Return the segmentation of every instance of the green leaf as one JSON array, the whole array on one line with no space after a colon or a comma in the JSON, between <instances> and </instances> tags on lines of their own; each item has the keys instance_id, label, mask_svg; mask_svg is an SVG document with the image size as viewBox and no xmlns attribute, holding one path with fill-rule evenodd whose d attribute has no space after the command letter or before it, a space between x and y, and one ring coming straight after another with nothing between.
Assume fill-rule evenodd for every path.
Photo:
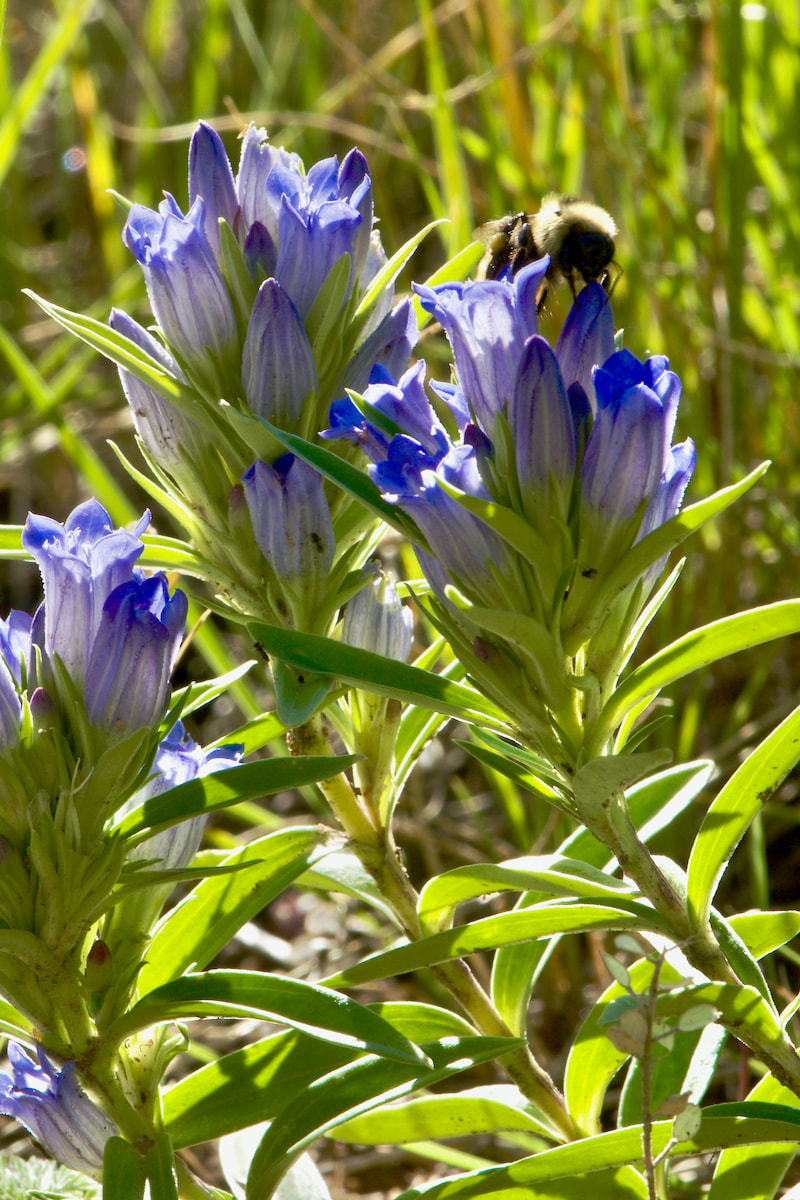
<instances>
[{"instance_id":1,"label":"green leaf","mask_svg":"<svg viewBox=\"0 0 800 1200\"><path fill-rule=\"evenodd\" d=\"M178 1200L179 1194L174 1152L169 1137L161 1131L145 1155L145 1164L151 1200Z\"/></svg>"},{"instance_id":2,"label":"green leaf","mask_svg":"<svg viewBox=\"0 0 800 1200\"><path fill-rule=\"evenodd\" d=\"M631 1167L627 1167L601 1169L589 1175L583 1174L523 1185L503 1184L493 1175L488 1175L481 1181L481 1172L470 1172L470 1178L475 1180L471 1190L463 1194L473 1197L483 1196L490 1197L501 1196L503 1200L586 1200L590 1197L600 1197L604 1200L647 1200L646 1184L642 1176ZM409 1197L428 1194L423 1188L404 1193L399 1200Z\"/></svg>"},{"instance_id":3,"label":"green leaf","mask_svg":"<svg viewBox=\"0 0 800 1200\"><path fill-rule=\"evenodd\" d=\"M250 634L269 654L289 664L297 670L329 676L377 694L397 698L407 703L416 704L468 722L488 723L495 728L506 729L506 721L502 711L485 699L475 690L434 673L317 635L288 631L252 622L248 627Z\"/></svg>"},{"instance_id":4,"label":"green leaf","mask_svg":"<svg viewBox=\"0 0 800 1200\"><path fill-rule=\"evenodd\" d=\"M690 919L695 930L703 928L707 924L712 900L727 863L756 814L800 758L800 705L745 760L715 799L707 812L693 846L687 874L687 898Z\"/></svg>"},{"instance_id":5,"label":"green leaf","mask_svg":"<svg viewBox=\"0 0 800 1200\"><path fill-rule=\"evenodd\" d=\"M103 1200L140 1200L144 1193L146 1174L144 1158L131 1144L120 1137L110 1137L105 1145L103 1157Z\"/></svg>"},{"instance_id":6,"label":"green leaf","mask_svg":"<svg viewBox=\"0 0 800 1200\"><path fill-rule=\"evenodd\" d=\"M723 1150L717 1162L706 1200L773 1200L788 1168L795 1156L797 1149L782 1142L752 1147L734 1146ZM795 1095L770 1075L759 1081L747 1097L747 1102L767 1102L796 1107L800 1102Z\"/></svg>"},{"instance_id":7,"label":"green leaf","mask_svg":"<svg viewBox=\"0 0 800 1200\"><path fill-rule=\"evenodd\" d=\"M172 693L171 702L172 706L183 700L181 715L183 717L210 703L219 696L228 691L232 685L251 670L256 664L256 659L251 659L239 665L230 671L214 679L190 684L185 688ZM230 735L223 738L224 743L236 742L235 735Z\"/></svg>"},{"instance_id":8,"label":"green leaf","mask_svg":"<svg viewBox=\"0 0 800 1200\"><path fill-rule=\"evenodd\" d=\"M163 1098L166 1125L176 1147L180 1148L206 1141L260 1121L270 1120L293 1096L303 1094L313 1080L355 1059L358 1052L352 1048L326 1044L321 1055L319 1043L304 1035L291 1031L272 1036L233 1052L202 1068L165 1091ZM406 1037L419 1044L440 1039L474 1036L475 1032L460 1016L438 1007L410 1002L389 1002L369 1007Z\"/></svg>"},{"instance_id":9,"label":"green leaf","mask_svg":"<svg viewBox=\"0 0 800 1200\"><path fill-rule=\"evenodd\" d=\"M503 749L492 749L487 745L456 739L457 743L484 764L515 782L515 783L557 807L565 808L565 799L543 780L522 766L513 753L513 748ZM480 731L481 740L487 740L484 731Z\"/></svg>"},{"instance_id":10,"label":"green leaf","mask_svg":"<svg viewBox=\"0 0 800 1200\"><path fill-rule=\"evenodd\" d=\"M224 1017L251 1017L281 1022L319 1039L419 1067L428 1065L427 1056L386 1022L362 1005L318 984L249 972L220 970L187 975L163 985L148 994L116 1021L106 1034L109 1042L121 1042L133 1032L156 1023L207 1016Z\"/></svg>"},{"instance_id":11,"label":"green leaf","mask_svg":"<svg viewBox=\"0 0 800 1200\"><path fill-rule=\"evenodd\" d=\"M772 910L764 912L747 912L729 917L728 922L756 959L760 959L793 939L800 931L800 910Z\"/></svg>"},{"instance_id":12,"label":"green leaf","mask_svg":"<svg viewBox=\"0 0 800 1200\"><path fill-rule=\"evenodd\" d=\"M330 679L305 673L299 674L285 663L278 661L273 664L272 673L275 688L276 708L279 719L288 728L294 728L307 722L323 703L330 689Z\"/></svg>"},{"instance_id":13,"label":"green leaf","mask_svg":"<svg viewBox=\"0 0 800 1200\"><path fill-rule=\"evenodd\" d=\"M587 1138L522 1159L507 1166L466 1174L458 1179L433 1183L405 1191L397 1200L416 1200L419 1196L431 1200L465 1200L480 1196L501 1196L524 1200L539 1194L538 1190L526 1192L522 1190L547 1181L591 1174L583 1180L584 1194L594 1194L594 1185L600 1180L593 1172L642 1161L642 1126L637 1125ZM700 1128L693 1137L679 1144L674 1152L675 1156L710 1152L732 1145L751 1145L769 1142L790 1142L796 1144L800 1138L800 1126L787 1119L788 1109L778 1111L780 1106L764 1106L769 1112L751 1112L746 1105L731 1106L723 1104L705 1107ZM652 1127L652 1147L655 1157L662 1153L672 1137L672 1120L655 1122ZM737 1116L727 1114L731 1107L741 1110Z\"/></svg>"},{"instance_id":14,"label":"green leaf","mask_svg":"<svg viewBox=\"0 0 800 1200\"><path fill-rule=\"evenodd\" d=\"M426 1043L425 1047L433 1064L432 1069L421 1071L396 1063L367 1058L337 1070L311 1084L303 1095L297 1097L283 1108L265 1135L253 1159L246 1189L247 1200L255 1200L271 1195L287 1168L312 1141L346 1119L351 1119L375 1107L441 1081L454 1074L501 1055L518 1044L516 1039L473 1037L461 1039L446 1039L444 1043Z\"/></svg>"},{"instance_id":15,"label":"green leaf","mask_svg":"<svg viewBox=\"0 0 800 1200\"><path fill-rule=\"evenodd\" d=\"M187 971L204 968L242 926L270 903L313 862L325 853L322 844L326 837L325 831L317 828L297 827L279 831L250 843L223 860L226 866L252 864L248 869L232 876L211 878L199 884L158 925L147 948L145 963L136 983L140 997Z\"/></svg>"},{"instance_id":16,"label":"green leaf","mask_svg":"<svg viewBox=\"0 0 800 1200\"><path fill-rule=\"evenodd\" d=\"M508 1027L513 1033L524 1036L527 1026L527 1011L534 986L560 939L560 934L550 938L498 947L492 966L491 989L492 1001ZM528 908L542 900L540 893L525 893L516 905L516 911Z\"/></svg>"},{"instance_id":17,"label":"green leaf","mask_svg":"<svg viewBox=\"0 0 800 1200\"><path fill-rule=\"evenodd\" d=\"M384 265L372 281L369 287L360 301L356 316L363 316L369 313L385 290L393 284L422 241L436 228L443 223L443 218L431 222L408 240Z\"/></svg>"},{"instance_id":18,"label":"green leaf","mask_svg":"<svg viewBox=\"0 0 800 1200\"><path fill-rule=\"evenodd\" d=\"M597 811L605 805L610 798L620 794L664 763L665 754L669 757L669 751L658 750L644 753L604 757L590 760L576 772L573 782L573 792L580 811L584 812Z\"/></svg>"},{"instance_id":19,"label":"green leaf","mask_svg":"<svg viewBox=\"0 0 800 1200\"><path fill-rule=\"evenodd\" d=\"M631 884L610 877L603 872L581 862L556 855L522 857L497 865L488 863L459 867L431 879L423 888L419 899L418 908L421 925L427 934L451 927L454 911L459 904L482 895L508 891L524 891L535 890L555 896L572 896L585 899L603 898L615 901L623 894L635 894Z\"/></svg>"},{"instance_id":20,"label":"green leaf","mask_svg":"<svg viewBox=\"0 0 800 1200\"><path fill-rule=\"evenodd\" d=\"M182 397L197 403L196 395L189 389L184 387L155 360L128 338L116 332L108 325L95 319L70 311L47 301L27 289L25 294L29 295L51 318L72 334L85 342L118 365L129 371L168 400L179 401Z\"/></svg>"},{"instance_id":21,"label":"green leaf","mask_svg":"<svg viewBox=\"0 0 800 1200\"><path fill-rule=\"evenodd\" d=\"M399 1144L421 1140L457 1137L473 1134L517 1130L552 1138L552 1130L549 1124L537 1118L530 1104L514 1085L491 1085L460 1091L456 1094L435 1095L412 1099L400 1105L393 1105L350 1120L335 1128L332 1136L345 1141L366 1144Z\"/></svg>"},{"instance_id":22,"label":"green leaf","mask_svg":"<svg viewBox=\"0 0 800 1200\"><path fill-rule=\"evenodd\" d=\"M443 1038L473 1036L477 1031L462 1017L446 1009L424 1003L404 1001L386 1001L369 1005L370 1009L386 1020L407 1037L418 1044L429 1041L437 1041Z\"/></svg>"},{"instance_id":23,"label":"green leaf","mask_svg":"<svg viewBox=\"0 0 800 1200\"><path fill-rule=\"evenodd\" d=\"M716 769L712 762L701 760L668 768L626 789L626 801L631 819L640 839L645 843L674 821L702 791ZM608 849L585 829L579 829L561 844L560 852L607 870L611 868L615 860L609 856Z\"/></svg>"},{"instance_id":24,"label":"green leaf","mask_svg":"<svg viewBox=\"0 0 800 1200\"><path fill-rule=\"evenodd\" d=\"M359 1052L349 1047L326 1044L321 1054L319 1041L292 1031L275 1035L237 1050L194 1072L163 1092L164 1123L177 1149L188 1147L275 1117L277 1111L293 1097L304 1093L312 1081L326 1072L353 1060Z\"/></svg>"},{"instance_id":25,"label":"green leaf","mask_svg":"<svg viewBox=\"0 0 800 1200\"><path fill-rule=\"evenodd\" d=\"M789 600L736 614L692 631L657 653L631 673L616 690L602 712L592 738L592 748L604 746L627 712L649 697L653 697L666 686L702 667L738 652L798 632L800 628L800 600Z\"/></svg>"},{"instance_id":26,"label":"green leaf","mask_svg":"<svg viewBox=\"0 0 800 1200\"><path fill-rule=\"evenodd\" d=\"M486 918L425 937L419 940L373 956L330 977L326 982L334 986L350 986L416 970L441 962L533 938L551 937L555 933L583 932L592 929L616 930L629 928L654 930L668 936L668 931L656 913L645 906L631 902L623 909L618 899L613 905L545 902L533 909L517 910Z\"/></svg>"},{"instance_id":27,"label":"green leaf","mask_svg":"<svg viewBox=\"0 0 800 1200\"><path fill-rule=\"evenodd\" d=\"M272 759L241 765L187 782L147 800L137 808L123 817L117 828L125 842L136 844L181 821L244 801L261 797L329 778L353 765L358 756L311 756L307 757Z\"/></svg>"}]
</instances>

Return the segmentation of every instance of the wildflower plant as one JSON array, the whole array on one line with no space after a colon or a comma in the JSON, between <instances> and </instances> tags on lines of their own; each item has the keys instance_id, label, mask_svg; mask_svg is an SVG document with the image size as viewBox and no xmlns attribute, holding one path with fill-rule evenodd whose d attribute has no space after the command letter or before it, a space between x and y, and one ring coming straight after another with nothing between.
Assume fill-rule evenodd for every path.
<instances>
[{"instance_id":1,"label":"wildflower plant","mask_svg":"<svg viewBox=\"0 0 800 1200\"><path fill-rule=\"evenodd\" d=\"M221 1136L232 1186L251 1200L283 1194L330 1195L303 1154L320 1134L358 1143L435 1142L456 1133L515 1131L517 1157L406 1190L411 1197L583 1195L588 1185L611 1199L667 1196L670 1163L684 1155L721 1151L710 1200L736 1200L724 1181L744 1162L769 1162L776 1189L797 1142L800 1062L790 1031L796 999L780 1010L759 960L800 932L798 912L721 914L712 903L725 867L764 799L797 762L797 710L763 741L713 799L684 864L653 854L647 842L701 793L713 770L706 762L670 765L645 714L665 686L723 656L799 630L800 601L721 619L636 662L641 636L679 579L680 563L664 578L670 552L745 492L765 468L706 500L683 504L697 459L691 438L675 442L681 382L663 355L638 358L616 335L610 298L597 282L580 291L553 346L539 334L538 303L548 259L493 280L459 282L455 265L415 289L418 309L438 321L451 347L452 376L428 383L423 362L408 364L416 336L414 305L392 288L417 239L388 263L376 236L369 169L358 151L305 168L254 128L244 131L236 176L216 132L201 123L190 144L188 209L168 195L157 211L129 205L123 239L142 269L156 326L151 331L117 311L108 328L45 303L46 312L117 362L147 468L130 472L181 526L186 539L151 538L148 560L181 573L214 611L241 625L270 660L278 705L220 747L197 748L180 722L200 699L220 693L226 680L171 697L168 684L187 604L136 566L145 523L125 534L91 501L61 525L31 517L22 540L45 578L45 610L32 619L14 613L0 630L0 769L9 800L0 816L0 979L9 1031L38 1058L15 1048L0 1100L50 1152L130 1199L204 1195L179 1151ZM395 845L395 816L408 775L423 748L451 717L470 728L469 751L498 777L554 806L564 835L551 852L456 867L414 886ZM277 975L205 969L237 930L291 883L341 892L376 910L400 938L315 985ZM527 1037L527 1004L559 939L584 932L623 936L605 962L614 981L591 1007L572 1043L562 1081L555 1080ZM290 826L192 866L209 809L317 780L341 828ZM179 1022L191 1016L269 1017L286 1027L163 1087L164 1071L187 1039ZM750 1049L765 1073L750 1098L736 1104L702 1104L729 1034ZM357 1004L348 990L426 968L436 980L436 1003ZM390 583L373 557L388 526L414 546L421 578ZM445 1081L495 1058L509 1082L490 1089ZM517 905L456 923L459 906L484 895L518 897ZM611 1079L629 1063L615 1130L600 1123ZM240 755L283 733L291 756L241 765ZM485 985L466 961L477 952L494 956ZM413 603L424 619L421 652L412 664ZM195 884L181 903L161 915L176 880ZM333 755L332 734L350 753Z\"/></svg>"}]
</instances>

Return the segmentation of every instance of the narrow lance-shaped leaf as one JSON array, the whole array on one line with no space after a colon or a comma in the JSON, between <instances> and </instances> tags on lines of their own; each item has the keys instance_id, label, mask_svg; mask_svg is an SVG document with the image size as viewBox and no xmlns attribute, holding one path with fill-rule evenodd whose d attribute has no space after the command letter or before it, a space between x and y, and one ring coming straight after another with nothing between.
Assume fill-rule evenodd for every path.
<instances>
[{"instance_id":1,"label":"narrow lance-shaped leaf","mask_svg":"<svg viewBox=\"0 0 800 1200\"><path fill-rule=\"evenodd\" d=\"M546 855L510 860L501 864L478 864L456 868L432 879L423 887L418 904L420 921L424 930L432 933L449 927L458 904L482 895L508 891L539 891L552 895L590 899L600 897L614 901L633 891L631 885L621 880L617 880L588 865L556 855Z\"/></svg>"},{"instance_id":2,"label":"narrow lance-shaped leaf","mask_svg":"<svg viewBox=\"0 0 800 1200\"><path fill-rule=\"evenodd\" d=\"M317 1038L416 1066L428 1066L427 1056L384 1020L357 1002L321 985L245 971L212 971L183 976L150 992L114 1023L106 1035L110 1043L123 1040L138 1029L176 1019L207 1016L224 1017L250 1017L279 1021Z\"/></svg>"},{"instance_id":3,"label":"narrow lance-shaped leaf","mask_svg":"<svg viewBox=\"0 0 800 1200\"><path fill-rule=\"evenodd\" d=\"M111 1137L105 1145L103 1161L103 1200L139 1200L143 1197L146 1179L146 1168L144 1158L134 1146L120 1137Z\"/></svg>"},{"instance_id":4,"label":"narrow lance-shaped leaf","mask_svg":"<svg viewBox=\"0 0 800 1200\"><path fill-rule=\"evenodd\" d=\"M486 724L496 729L506 730L506 722L502 711L471 688L425 670L317 635L300 633L251 622L247 630L265 651L299 671L336 678L352 686L426 707L464 721Z\"/></svg>"},{"instance_id":5,"label":"narrow lance-shaped leaf","mask_svg":"<svg viewBox=\"0 0 800 1200\"><path fill-rule=\"evenodd\" d=\"M119 833L128 843L135 844L178 822L244 801L329 778L353 765L358 756L310 756L304 757L265 760L238 766L185 783L149 799L122 819L118 827Z\"/></svg>"},{"instance_id":6,"label":"narrow lance-shaped leaf","mask_svg":"<svg viewBox=\"0 0 800 1200\"><path fill-rule=\"evenodd\" d=\"M334 986L352 986L416 970L438 963L534 938L550 937L557 933L583 932L592 929L620 930L630 928L649 929L669 937L669 930L655 911L645 905L619 898L606 905L568 902L546 902L532 909L516 910L476 921L425 937L413 943L374 955L330 977L326 982Z\"/></svg>"},{"instance_id":7,"label":"narrow lance-shaped leaf","mask_svg":"<svg viewBox=\"0 0 800 1200\"><path fill-rule=\"evenodd\" d=\"M144 995L186 971L205 967L244 924L262 910L325 851L321 844L326 838L325 830L312 828L289 828L256 840L230 855L222 865L245 868L233 877L208 879L198 885L161 922L148 945L146 959L138 980L139 996Z\"/></svg>"},{"instance_id":8,"label":"narrow lance-shaped leaf","mask_svg":"<svg viewBox=\"0 0 800 1200\"><path fill-rule=\"evenodd\" d=\"M256 1200L271 1195L287 1168L312 1141L346 1117L354 1117L382 1104L441 1081L452 1075L505 1053L519 1044L518 1039L468 1037L447 1039L441 1043L427 1043L425 1047L432 1061L432 1069L410 1076L408 1068L391 1063L366 1059L344 1067L318 1080L282 1110L267 1132L253 1158L246 1191L247 1200Z\"/></svg>"},{"instance_id":9,"label":"narrow lance-shaped leaf","mask_svg":"<svg viewBox=\"0 0 800 1200\"><path fill-rule=\"evenodd\" d=\"M687 881L689 914L694 928L699 929L707 922L712 899L727 863L756 814L800 758L800 705L749 755L723 788L709 808L694 844L690 858Z\"/></svg>"},{"instance_id":10,"label":"narrow lance-shaped leaf","mask_svg":"<svg viewBox=\"0 0 800 1200\"><path fill-rule=\"evenodd\" d=\"M642 1161L642 1126L636 1125L578 1141L533 1155L506 1166L464 1174L457 1179L441 1181L407 1190L397 1200L473 1200L477 1197L497 1197L528 1200L536 1184L597 1172L604 1168L619 1167ZM762 1106L720 1104L704 1108L701 1127L691 1138L678 1144L674 1152L676 1156L711 1152L732 1145L755 1145L766 1142L799 1142L800 1125L789 1119L790 1109L782 1109L778 1106L764 1106L769 1112L749 1112ZM654 1156L661 1154L672 1139L673 1121L657 1121L652 1125L651 1142ZM599 1178L590 1174L588 1180L582 1180L584 1193ZM630 1190L619 1195L634 1197L642 1194ZM739 1115L729 1115L730 1108L735 1108Z\"/></svg>"},{"instance_id":11,"label":"narrow lance-shaped leaf","mask_svg":"<svg viewBox=\"0 0 800 1200\"><path fill-rule=\"evenodd\" d=\"M798 632L800 628L800 600L795 599L761 607L728 617L692 631L666 647L633 671L617 689L603 710L592 734L591 745L593 749L604 746L626 713L647 697L654 697L661 689L700 668L734 653Z\"/></svg>"}]
</instances>

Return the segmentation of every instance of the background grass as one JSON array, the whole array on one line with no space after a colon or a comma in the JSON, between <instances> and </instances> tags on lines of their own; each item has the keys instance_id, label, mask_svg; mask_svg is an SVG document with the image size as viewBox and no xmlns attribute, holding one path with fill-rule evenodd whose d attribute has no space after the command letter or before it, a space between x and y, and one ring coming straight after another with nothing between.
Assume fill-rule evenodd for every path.
<instances>
[{"instance_id":1,"label":"background grass","mask_svg":"<svg viewBox=\"0 0 800 1200\"><path fill-rule=\"evenodd\" d=\"M477 225L505 213L534 208L551 189L584 196L610 209L621 230L616 255L625 272L613 296L615 319L633 353L665 353L685 384L677 435L696 439L699 459L692 497L728 483L765 457L774 461L762 487L691 544L683 577L649 637L651 647L741 607L796 595L800 555L800 387L800 30L796 0L749 3L594 0L559 4L538 0L418 0L414 20L402 0L62 0L50 4L10 0L0 55L0 520L20 524L29 508L61 518L91 491L122 521L145 503L107 450L106 439L129 440L129 418L114 371L57 329L20 292L28 286L54 302L104 318L115 303L148 320L141 275L120 241L122 218L107 189L154 206L165 188L185 202L187 139L197 117L214 122L236 161L238 131L252 119L307 162L360 145L370 162L384 243L390 254L432 216L449 218L419 251L405 280L423 278L468 241ZM799 657L795 645L781 644L726 663L672 692L673 718L657 735L682 758L713 752L725 773L796 701ZM422 867L432 867L425 829L437 787L447 793L455 818L447 828L447 864L497 852L498 838L520 849L557 832L545 813L451 751L439 779L410 787L405 821L409 848ZM797 782L791 778L766 809L735 864L736 906L796 900ZM2 566L2 609L33 606L39 582L26 564ZM546 323L551 333L563 322L568 296L560 298ZM676 829L661 847L680 858L686 834Z\"/></svg>"}]
</instances>

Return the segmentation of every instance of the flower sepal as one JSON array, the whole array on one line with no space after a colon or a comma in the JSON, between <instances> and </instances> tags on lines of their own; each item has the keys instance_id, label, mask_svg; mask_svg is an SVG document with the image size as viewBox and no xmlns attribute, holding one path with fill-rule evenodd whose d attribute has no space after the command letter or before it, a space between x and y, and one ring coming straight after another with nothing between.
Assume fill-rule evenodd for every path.
<instances>
[{"instance_id":1,"label":"flower sepal","mask_svg":"<svg viewBox=\"0 0 800 1200\"><path fill-rule=\"evenodd\" d=\"M154 756L160 737L159 729L143 728L102 749L102 736L89 726L90 737L94 738L98 752L80 790L79 819L86 835L99 831L107 820L125 803L141 784Z\"/></svg>"}]
</instances>

